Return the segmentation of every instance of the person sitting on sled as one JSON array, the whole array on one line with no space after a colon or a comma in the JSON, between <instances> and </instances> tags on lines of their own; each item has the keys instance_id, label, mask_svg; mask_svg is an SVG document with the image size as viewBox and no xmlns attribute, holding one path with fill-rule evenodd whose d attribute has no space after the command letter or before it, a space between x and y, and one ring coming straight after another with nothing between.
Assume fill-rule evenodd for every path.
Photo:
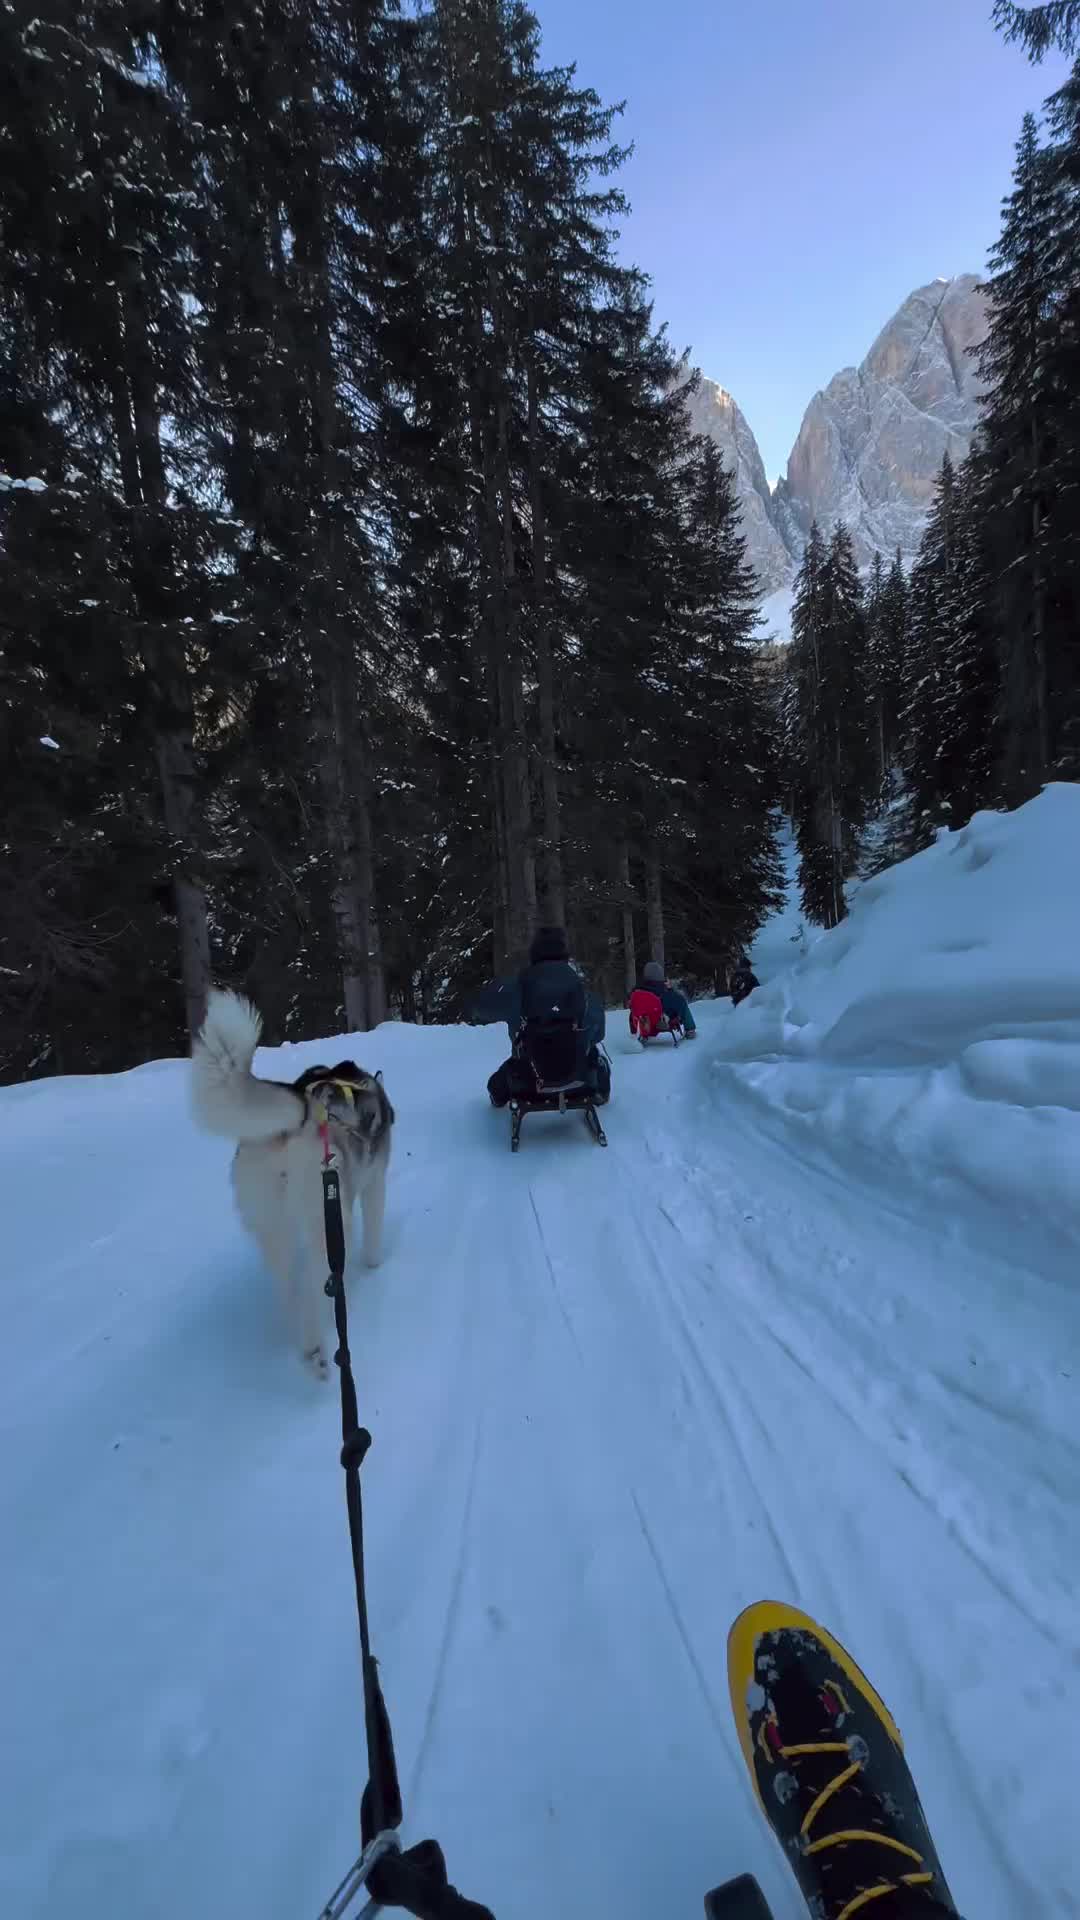
<instances>
[{"instance_id":1,"label":"person sitting on sled","mask_svg":"<svg viewBox=\"0 0 1080 1920\"><path fill-rule=\"evenodd\" d=\"M651 960L643 967L636 991L654 995L659 1001L665 1019L679 1030L684 1038L696 1037L696 1026L687 998L666 980L663 966L659 961Z\"/></svg>"},{"instance_id":2,"label":"person sitting on sled","mask_svg":"<svg viewBox=\"0 0 1080 1920\"><path fill-rule=\"evenodd\" d=\"M512 1047L528 1022L558 1016L572 1018L582 1032L586 1068L601 1104L610 1095L610 1066L599 1050L606 1029L603 1003L586 989L581 978L570 963L567 936L562 928L539 928L531 944L528 964L516 977L496 980L473 995L468 1002L468 1017L473 1024L492 1024L505 1019ZM488 1090L493 1105L504 1108L511 1098L516 1060L513 1054L488 1079Z\"/></svg>"}]
</instances>

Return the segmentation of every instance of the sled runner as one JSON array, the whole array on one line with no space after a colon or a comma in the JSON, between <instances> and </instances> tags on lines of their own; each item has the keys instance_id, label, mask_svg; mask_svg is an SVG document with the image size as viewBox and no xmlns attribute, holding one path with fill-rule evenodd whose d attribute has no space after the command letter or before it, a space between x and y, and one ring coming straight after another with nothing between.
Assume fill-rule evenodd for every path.
<instances>
[{"instance_id":1,"label":"sled runner","mask_svg":"<svg viewBox=\"0 0 1080 1920\"><path fill-rule=\"evenodd\" d=\"M588 1130L598 1145L606 1148L608 1140L596 1110L595 1097L584 1093L576 1097L572 1090L543 1099L535 1097L510 1100L511 1124L511 1152L518 1152L520 1145L521 1125L526 1114L537 1112L560 1112L581 1111Z\"/></svg>"},{"instance_id":2,"label":"sled runner","mask_svg":"<svg viewBox=\"0 0 1080 1920\"><path fill-rule=\"evenodd\" d=\"M682 1028L677 1020L666 1015L658 995L642 988L638 988L631 994L629 1004L630 1032L644 1046L662 1033L669 1033L675 1046L679 1045L682 1035Z\"/></svg>"}]
</instances>

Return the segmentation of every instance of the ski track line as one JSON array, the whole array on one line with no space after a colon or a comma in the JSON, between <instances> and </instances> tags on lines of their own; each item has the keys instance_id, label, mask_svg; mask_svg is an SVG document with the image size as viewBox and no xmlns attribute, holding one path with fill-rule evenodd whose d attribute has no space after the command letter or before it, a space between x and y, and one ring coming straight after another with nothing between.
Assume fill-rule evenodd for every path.
<instances>
[{"instance_id":1,"label":"ski track line","mask_svg":"<svg viewBox=\"0 0 1080 1920\"><path fill-rule=\"evenodd\" d=\"M1014 1912L1018 1914L1038 1912L1043 1895L1028 1879L1019 1874L1013 1861L1002 1844L1000 1822L992 1817L981 1796L973 1795L968 1797L971 1815L984 1843L988 1859L992 1861L998 1877L1010 1890ZM943 1739L953 1757L955 1770L959 1776L970 1767L970 1757L959 1741L947 1713L934 1715L938 1736ZM1076 1912L1080 1910L1073 1904L1070 1911Z\"/></svg>"},{"instance_id":2,"label":"ski track line","mask_svg":"<svg viewBox=\"0 0 1080 1920\"><path fill-rule=\"evenodd\" d=\"M481 1412L475 1428L469 1475L462 1515L461 1534L447 1605L447 1609L436 1662L436 1669L406 1804L414 1804L418 1797L431 1744L450 1660L450 1655L459 1619L466 1571L471 1548L471 1521L479 1469L484 1418Z\"/></svg>"},{"instance_id":3,"label":"ski track line","mask_svg":"<svg viewBox=\"0 0 1080 1920\"><path fill-rule=\"evenodd\" d=\"M614 1495L625 1499L633 1511L639 1531L644 1542L668 1614L710 1720L720 1736L725 1762L731 1772L747 1787L741 1755L733 1751L727 1714L718 1704L671 1585L645 1512L642 1497L631 1478L618 1470L622 1452L617 1450L607 1469ZM546 1242L533 1189L530 1184L529 1198L556 1300L591 1391L606 1390L607 1375L587 1356L575 1331L559 1289L552 1258ZM679 1376L700 1412L702 1396L693 1394L692 1384L668 1335L667 1346ZM634 1220L634 1236L659 1278L664 1279L653 1249ZM656 1297L650 1294L647 1305L655 1313ZM618 1155L615 1164L625 1163L625 1156ZM638 1297L644 1309L646 1302L639 1290Z\"/></svg>"},{"instance_id":4,"label":"ski track line","mask_svg":"<svg viewBox=\"0 0 1080 1920\"><path fill-rule=\"evenodd\" d=\"M1074 1658L1076 1650L1038 1600L1036 1593L1012 1578L997 1564L993 1551L942 1509L940 1500L920 1485L912 1470L894 1454L896 1436L864 1422L835 1389L826 1371L816 1369L776 1327L771 1316L761 1312L748 1324L744 1303L729 1298L729 1311L740 1324L744 1345L748 1347L763 1333L876 1453L889 1474L903 1484L1002 1598L1056 1649ZM649 1248L654 1268L678 1314L691 1360L729 1434L748 1481L759 1496L760 1511L795 1591L800 1591L793 1563L771 1518L744 1436L738 1431L731 1402L736 1398L743 1400L765 1440L769 1439L748 1393L725 1366L727 1393L722 1391L688 1323L685 1309L665 1264L652 1247L643 1226L642 1240ZM771 1274L775 1294L783 1295L786 1278L775 1255L766 1248L752 1248L729 1207L727 1224L754 1266ZM682 1225L661 1202L655 1206L691 1253ZM858 1319L853 1315L847 1341L850 1350L857 1348ZM817 1351L816 1342L809 1342L811 1354ZM716 1192L712 1211L718 1212ZM958 1491L963 1491L963 1479L960 1475Z\"/></svg>"},{"instance_id":5,"label":"ski track line","mask_svg":"<svg viewBox=\"0 0 1080 1920\"><path fill-rule=\"evenodd\" d=\"M748 1506L764 1526L778 1562L793 1592L805 1591L789 1551L772 1518L768 1498L768 1487L783 1483L778 1472L762 1473L750 1444L735 1415L734 1403L745 1403L764 1442L770 1468L779 1464L775 1445L753 1407L750 1395L729 1366L705 1357L702 1341L692 1326L671 1266L657 1247L634 1186L632 1190L636 1236L663 1293L673 1310L681 1347L699 1384L697 1393L685 1366L680 1364L672 1343L670 1322L661 1319L672 1355L701 1415L701 1428L721 1469L720 1480L735 1513ZM689 1241L681 1222L662 1199L652 1202L653 1212L662 1216L679 1244L679 1261L686 1273L696 1277L706 1298L715 1309L716 1294L702 1269L701 1256ZM744 1350L760 1352L753 1323L730 1302L727 1310L738 1319ZM717 1416L730 1443L730 1452L714 1440L714 1421L708 1417L709 1409ZM733 1452L741 1472L737 1485L735 1476L725 1472ZM686 1172L680 1171L682 1184L689 1190L691 1184ZM749 1504L738 1489L750 1491ZM722 1381L713 1369L722 1368ZM815 1376L803 1367L809 1380Z\"/></svg>"},{"instance_id":6,"label":"ski track line","mask_svg":"<svg viewBox=\"0 0 1080 1920\"><path fill-rule=\"evenodd\" d=\"M630 1486L628 1493L653 1565L663 1596L680 1641L707 1712L721 1739L724 1755L734 1762L730 1753L730 1719L720 1709L692 1641L665 1570L642 1506L635 1489Z\"/></svg>"},{"instance_id":7,"label":"ski track line","mask_svg":"<svg viewBox=\"0 0 1080 1920\"><path fill-rule=\"evenodd\" d=\"M719 1737L725 1767L734 1779L748 1807L754 1807L754 1798L741 1755L732 1741L732 1729L726 1707L718 1703L671 1584L645 1511L642 1496L631 1478L617 1471L623 1453L617 1451L607 1467L614 1494L628 1501L648 1555L662 1599L707 1715ZM591 1390L606 1388L608 1376L585 1353L574 1332L556 1282L553 1261L544 1242L545 1255L558 1303ZM694 1392L693 1385L665 1326L665 1341L679 1378L700 1415L703 1409L702 1395ZM657 1263L654 1251L634 1220L634 1237L663 1282L664 1276ZM720 1479L725 1501L734 1502L730 1484L722 1474ZM530 1199L543 1240L535 1199L530 1187ZM647 1296L648 1308L657 1312L656 1296ZM644 1309L647 1299L638 1290L638 1298ZM721 1464L720 1452L713 1447Z\"/></svg>"},{"instance_id":8,"label":"ski track line","mask_svg":"<svg viewBox=\"0 0 1080 1920\"><path fill-rule=\"evenodd\" d=\"M761 1312L753 1323L784 1355L880 1457L887 1468L937 1521L994 1587L1053 1647L1075 1658L1080 1639L1070 1639L1039 1602L1037 1592L1012 1578L996 1562L992 1548L942 1510L939 1499L920 1485L913 1469L896 1455L897 1432L862 1420L859 1411L838 1394L828 1370L817 1370L777 1327L772 1316ZM773 1295L791 1317L786 1302L788 1276L773 1249L755 1246L729 1210L729 1227L743 1246L750 1264L771 1277ZM851 1353L858 1354L861 1321L849 1313L846 1344ZM853 1187L834 1173L834 1184L850 1197ZM745 1303L731 1301L731 1309L745 1322ZM913 1222L894 1207L888 1210L897 1218L904 1219L909 1233ZM964 1491L965 1477L954 1473L959 1493ZM808 1341L810 1354L818 1352L817 1341ZM985 1415L996 1414L1005 1421L996 1408L983 1409ZM781 1148L773 1142L774 1156ZM790 1214L794 1225L799 1216Z\"/></svg>"},{"instance_id":9,"label":"ski track line","mask_svg":"<svg viewBox=\"0 0 1080 1920\"><path fill-rule=\"evenodd\" d=\"M553 1260L547 1244L536 1200L533 1185L529 1182L528 1195L538 1237L557 1307L573 1346L580 1366L586 1366L584 1353L558 1284Z\"/></svg>"},{"instance_id":10,"label":"ski track line","mask_svg":"<svg viewBox=\"0 0 1080 1920\"><path fill-rule=\"evenodd\" d=\"M999 1593L1054 1649L1075 1659L1080 1651L1080 1636L1072 1642L1063 1639L1057 1625L1039 1605L1037 1596L1013 1580L995 1563L990 1549L959 1526L955 1518L943 1512L939 1500L919 1484L910 1467L895 1457L886 1434L863 1422L858 1415L837 1393L828 1378L815 1372L767 1317L760 1320L760 1329L795 1366L806 1376L867 1445L877 1452L890 1473L903 1484Z\"/></svg>"},{"instance_id":11,"label":"ski track line","mask_svg":"<svg viewBox=\"0 0 1080 1920\"><path fill-rule=\"evenodd\" d=\"M793 1562L773 1521L760 1479L732 1419L727 1396L713 1373L689 1324L685 1307L649 1234L638 1224L641 1244L674 1310L683 1348L703 1390L696 1397L703 1416L710 1405L719 1417L741 1471L744 1486L751 1491L754 1512L763 1522L779 1562L794 1591L802 1591ZM714 1444L714 1453L721 1466L727 1461L727 1454ZM712 1422L705 1416L701 1425L706 1433L711 1432ZM730 1390L733 1384L730 1373L725 1368L725 1383Z\"/></svg>"},{"instance_id":12,"label":"ski track line","mask_svg":"<svg viewBox=\"0 0 1080 1920\"><path fill-rule=\"evenodd\" d=\"M1029 1442L1034 1450L1034 1456L1025 1463L1025 1473L1039 1483L1048 1494L1060 1499L1060 1478L1045 1469L1047 1453L1068 1470L1080 1489L1080 1446L1075 1443L1067 1430L1036 1436L1030 1422L1016 1406L996 1405L989 1395L970 1385L961 1376L933 1367L927 1377L934 1381L940 1392L940 1407L943 1414L950 1412L955 1401L979 1415L980 1426L992 1433L999 1427ZM969 1426L965 1436L974 1442L979 1430Z\"/></svg>"}]
</instances>

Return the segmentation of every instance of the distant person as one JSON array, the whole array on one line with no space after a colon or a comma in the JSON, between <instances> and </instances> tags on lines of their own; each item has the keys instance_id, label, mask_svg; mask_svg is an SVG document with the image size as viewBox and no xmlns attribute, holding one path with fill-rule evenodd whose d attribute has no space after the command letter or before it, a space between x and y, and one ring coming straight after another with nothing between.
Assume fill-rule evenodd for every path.
<instances>
[{"instance_id":1,"label":"distant person","mask_svg":"<svg viewBox=\"0 0 1080 1920\"><path fill-rule=\"evenodd\" d=\"M680 1028L685 1038L696 1037L696 1025L687 999L680 991L666 980L663 964L651 959L643 968L638 983L639 990L653 994L659 999L665 1016Z\"/></svg>"},{"instance_id":2,"label":"distant person","mask_svg":"<svg viewBox=\"0 0 1080 1920\"><path fill-rule=\"evenodd\" d=\"M586 989L583 980L570 963L567 936L562 928L539 928L532 941L528 965L512 978L497 979L470 997L466 1011L472 1024L491 1024L505 1020L512 1048L516 1048L528 1023L571 1019L580 1030L586 1076L602 1103L610 1094L610 1067L599 1049L605 1033L605 1016L602 1002ZM514 1092L516 1057L514 1053L489 1077L488 1090L493 1106L506 1107Z\"/></svg>"},{"instance_id":3,"label":"distant person","mask_svg":"<svg viewBox=\"0 0 1080 1920\"><path fill-rule=\"evenodd\" d=\"M730 983L730 995L735 1008L758 987L760 982L752 970L748 956L743 954L732 975Z\"/></svg>"}]
</instances>

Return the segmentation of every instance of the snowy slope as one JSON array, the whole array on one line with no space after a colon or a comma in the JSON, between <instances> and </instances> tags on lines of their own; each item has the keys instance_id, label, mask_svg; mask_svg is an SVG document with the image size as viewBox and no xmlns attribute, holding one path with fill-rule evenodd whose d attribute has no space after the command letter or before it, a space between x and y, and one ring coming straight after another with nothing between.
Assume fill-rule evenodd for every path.
<instances>
[{"instance_id":1,"label":"snowy slope","mask_svg":"<svg viewBox=\"0 0 1080 1920\"><path fill-rule=\"evenodd\" d=\"M702 1006L696 1049L636 1051L612 1016L615 1087L604 1154L575 1119L528 1120L517 1160L483 1086L502 1049L498 1030L396 1028L259 1056L281 1073L342 1051L384 1071L398 1114L385 1266L352 1278L351 1309L362 1409L376 1439L364 1473L373 1633L396 1731L410 1836L438 1835L457 1883L507 1920L691 1920L707 1885L740 1870L757 1872L780 1920L806 1920L745 1780L725 1700L724 1637L735 1610L763 1593L793 1598L828 1621L870 1670L899 1716L954 1892L969 1920L1076 1916L1074 1778L1062 1755L1080 1716L1077 1245L1002 1232L1000 1214L972 1190L961 1208L915 1165L819 1164L803 1130L714 1064L755 1007ZM6 1783L0 1802L0 1911L23 1920L306 1920L353 1857L364 1764L356 1638L339 1467L336 1390L311 1383L286 1345L271 1287L230 1211L226 1148L192 1131L183 1063L0 1091L5 1236L2 1488Z\"/></svg>"},{"instance_id":2,"label":"snowy slope","mask_svg":"<svg viewBox=\"0 0 1080 1920\"><path fill-rule=\"evenodd\" d=\"M792 636L792 620L794 597L793 588L789 585L778 589L765 597L760 608L761 626L758 637L762 642L790 643Z\"/></svg>"},{"instance_id":3,"label":"snowy slope","mask_svg":"<svg viewBox=\"0 0 1080 1920\"><path fill-rule=\"evenodd\" d=\"M766 1105L788 1130L829 1143L845 1158L857 1150L889 1165L908 1163L939 1185L951 1179L978 1186L992 1202L1069 1237L1077 1231L1080 1188L1080 893L1062 877L1080 834L1080 786L1058 784L1013 814L982 813L920 855L858 886L847 921L817 941L794 969L776 978L746 1002L722 1049L737 1085Z\"/></svg>"}]
</instances>

